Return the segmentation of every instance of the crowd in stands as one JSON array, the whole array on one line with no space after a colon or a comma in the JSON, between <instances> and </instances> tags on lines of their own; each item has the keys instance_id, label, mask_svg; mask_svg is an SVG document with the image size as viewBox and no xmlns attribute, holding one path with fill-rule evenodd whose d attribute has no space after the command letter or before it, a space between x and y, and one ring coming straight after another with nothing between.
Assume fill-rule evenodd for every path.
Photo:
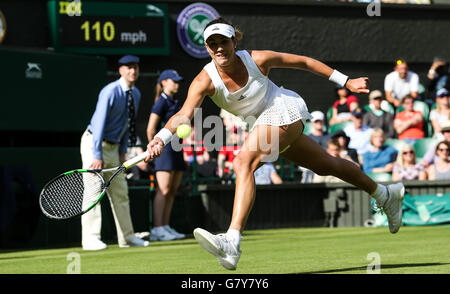
<instances>
[{"instance_id":1,"label":"crowd in stands","mask_svg":"<svg viewBox=\"0 0 450 294\"><path fill-rule=\"evenodd\" d=\"M337 97L328 110L327 115L317 110L312 112L313 117L307 129L307 134L316 141L332 155L344 157L350 155L349 150L356 151L356 155L349 159L360 165L364 172L376 180L423 180L450 179L449 151L450 133L450 120L449 95L450 84L448 63L440 58L435 58L424 81L420 81L419 75L409 69L407 62L400 59L395 62L394 70L385 76L384 89L375 89L370 92L367 105L361 105L359 99L340 87L336 89ZM306 175L313 182L336 181L334 179ZM340 135L342 143L339 151L335 138Z\"/></svg>"}]
</instances>

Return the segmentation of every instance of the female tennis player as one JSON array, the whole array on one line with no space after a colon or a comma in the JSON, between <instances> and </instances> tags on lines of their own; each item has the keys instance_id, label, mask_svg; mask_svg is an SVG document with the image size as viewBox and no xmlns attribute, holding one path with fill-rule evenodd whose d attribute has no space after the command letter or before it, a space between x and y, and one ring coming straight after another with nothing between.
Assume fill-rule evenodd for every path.
<instances>
[{"instance_id":1,"label":"female tennis player","mask_svg":"<svg viewBox=\"0 0 450 294\"><path fill-rule=\"evenodd\" d=\"M194 109L200 107L205 96L209 96L218 106L237 116L245 118L254 117L250 132L245 141L240 152L233 162L236 179L235 197L231 222L227 233L215 235L201 228L194 229L194 236L202 247L218 258L221 265L230 270L236 269L241 253L240 247L241 235L255 199L255 186L254 171L265 163L262 161L275 151L295 164L309 169L320 175L333 175L369 193L384 210L388 218L390 233L396 233L401 225L402 215L401 205L404 195L404 187L401 182L387 186L376 183L364 173L352 162L328 155L323 148L307 136L302 134L306 120L312 118L304 101L297 93L277 86L267 77L272 68L292 68L309 71L345 87L354 93L368 93L368 77L352 79L317 60L305 56L269 51L244 50L236 51L237 42L242 38L242 33L234 28L232 24L221 18L212 21L205 27L204 34L205 45L212 59L191 83L186 100L180 111L171 118L166 125L147 146L149 155L146 160L160 156L164 145L169 142L178 125L184 120L193 119ZM266 145L261 142L269 142L269 149Z\"/></svg>"}]
</instances>

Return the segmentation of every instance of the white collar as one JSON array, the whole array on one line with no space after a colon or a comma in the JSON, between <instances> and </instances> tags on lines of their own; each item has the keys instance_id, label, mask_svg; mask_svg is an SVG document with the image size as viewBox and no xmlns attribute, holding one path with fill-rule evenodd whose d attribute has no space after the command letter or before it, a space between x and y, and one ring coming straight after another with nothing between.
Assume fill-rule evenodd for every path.
<instances>
[{"instance_id":1,"label":"white collar","mask_svg":"<svg viewBox=\"0 0 450 294\"><path fill-rule=\"evenodd\" d=\"M133 89L133 85L132 87L129 87L124 78L122 76L119 80L119 83L122 89L125 93L129 90L132 90Z\"/></svg>"}]
</instances>

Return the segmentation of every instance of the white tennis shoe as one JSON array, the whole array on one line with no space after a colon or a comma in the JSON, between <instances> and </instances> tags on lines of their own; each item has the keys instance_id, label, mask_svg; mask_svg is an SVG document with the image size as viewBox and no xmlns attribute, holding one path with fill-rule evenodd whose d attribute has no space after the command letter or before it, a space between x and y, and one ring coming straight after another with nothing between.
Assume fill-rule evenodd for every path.
<instances>
[{"instance_id":1,"label":"white tennis shoe","mask_svg":"<svg viewBox=\"0 0 450 294\"><path fill-rule=\"evenodd\" d=\"M166 230L167 231L174 236L175 236L176 239L183 239L187 236L186 235L178 232L173 228L168 225L164 226L164 227Z\"/></svg>"},{"instance_id":2,"label":"white tennis shoe","mask_svg":"<svg viewBox=\"0 0 450 294\"><path fill-rule=\"evenodd\" d=\"M130 236L132 237L127 238L127 244L123 244L119 245L120 248L137 247L145 247L149 246L150 243L149 242L137 237L134 235Z\"/></svg>"},{"instance_id":3,"label":"white tennis shoe","mask_svg":"<svg viewBox=\"0 0 450 294\"><path fill-rule=\"evenodd\" d=\"M83 250L88 251L95 251L102 250L107 248L107 245L99 239L93 238L91 240L83 242L82 246Z\"/></svg>"},{"instance_id":4,"label":"white tennis shoe","mask_svg":"<svg viewBox=\"0 0 450 294\"><path fill-rule=\"evenodd\" d=\"M200 245L206 250L210 253L217 257L220 264L225 268L229 270L235 270L241 254L242 253L239 248L239 245L234 244L231 240L229 240L226 234L222 234L214 235L203 229L198 228L194 230L194 236Z\"/></svg>"},{"instance_id":5,"label":"white tennis shoe","mask_svg":"<svg viewBox=\"0 0 450 294\"><path fill-rule=\"evenodd\" d=\"M388 219L389 227L390 232L394 234L398 232L402 223L402 202L404 198L405 190L404 184L400 182L395 184L388 185L386 190L388 195L386 196L388 197L382 207Z\"/></svg>"},{"instance_id":6,"label":"white tennis shoe","mask_svg":"<svg viewBox=\"0 0 450 294\"><path fill-rule=\"evenodd\" d=\"M150 235L150 241L171 241L176 239L176 236L171 233L168 231L162 226L158 227L156 227L152 228Z\"/></svg>"}]
</instances>

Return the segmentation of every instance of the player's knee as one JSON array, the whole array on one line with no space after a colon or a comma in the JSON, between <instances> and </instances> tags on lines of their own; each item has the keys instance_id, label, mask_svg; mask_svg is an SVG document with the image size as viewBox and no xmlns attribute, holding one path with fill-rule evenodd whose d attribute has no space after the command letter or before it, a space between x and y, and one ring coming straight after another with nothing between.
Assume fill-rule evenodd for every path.
<instances>
[{"instance_id":1,"label":"player's knee","mask_svg":"<svg viewBox=\"0 0 450 294\"><path fill-rule=\"evenodd\" d=\"M247 158L245 158L241 156L238 156L234 158L233 163L233 170L234 170L236 174L240 174L245 173L252 172L252 161Z\"/></svg>"}]
</instances>

